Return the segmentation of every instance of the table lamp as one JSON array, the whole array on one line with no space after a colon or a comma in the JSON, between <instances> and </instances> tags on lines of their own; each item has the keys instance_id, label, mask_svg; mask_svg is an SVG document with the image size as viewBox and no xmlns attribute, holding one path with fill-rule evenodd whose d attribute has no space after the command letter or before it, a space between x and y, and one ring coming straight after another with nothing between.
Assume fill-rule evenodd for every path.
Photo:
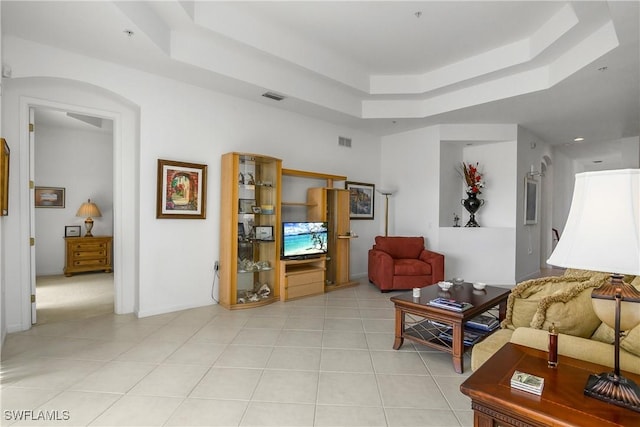
<instances>
[{"instance_id":1,"label":"table lamp","mask_svg":"<svg viewBox=\"0 0 640 427\"><path fill-rule=\"evenodd\" d=\"M93 221L92 217L100 217L102 216L100 211L96 204L89 199L88 201L82 204L78 210L75 216L82 217L86 217L85 221L85 225L86 231L85 237L93 237L91 233L93 226Z\"/></svg>"},{"instance_id":2,"label":"table lamp","mask_svg":"<svg viewBox=\"0 0 640 427\"><path fill-rule=\"evenodd\" d=\"M547 262L556 266L612 273L610 281L592 291L592 302L595 313L603 322L615 330L614 351L614 371L590 376L584 391L585 395L640 412L640 387L620 374L620 343L621 331L627 331L640 323L640 291L622 280L622 274L640 275L640 169L626 169L582 173L576 174L574 193L565 229L555 249Z\"/></svg>"}]
</instances>

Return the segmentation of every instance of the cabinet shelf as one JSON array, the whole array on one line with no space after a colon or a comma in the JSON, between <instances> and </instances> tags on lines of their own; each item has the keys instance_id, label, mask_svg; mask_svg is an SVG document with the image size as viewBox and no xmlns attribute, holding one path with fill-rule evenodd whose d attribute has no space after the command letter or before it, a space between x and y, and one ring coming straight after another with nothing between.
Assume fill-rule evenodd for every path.
<instances>
[{"instance_id":1,"label":"cabinet shelf","mask_svg":"<svg viewBox=\"0 0 640 427\"><path fill-rule=\"evenodd\" d=\"M296 202L281 202L282 206L301 207L316 207L317 205L316 203Z\"/></svg>"}]
</instances>

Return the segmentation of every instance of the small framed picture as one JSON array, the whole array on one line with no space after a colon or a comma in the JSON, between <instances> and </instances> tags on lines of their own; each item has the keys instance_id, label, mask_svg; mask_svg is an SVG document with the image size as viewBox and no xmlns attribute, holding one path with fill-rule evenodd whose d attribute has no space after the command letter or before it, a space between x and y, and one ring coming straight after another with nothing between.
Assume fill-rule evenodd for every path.
<instances>
[{"instance_id":1,"label":"small framed picture","mask_svg":"<svg viewBox=\"0 0 640 427\"><path fill-rule=\"evenodd\" d=\"M256 226L255 229L255 236L257 240L273 240L273 226Z\"/></svg>"},{"instance_id":2,"label":"small framed picture","mask_svg":"<svg viewBox=\"0 0 640 427\"><path fill-rule=\"evenodd\" d=\"M252 208L255 204L255 200L253 199L239 199L239 203L238 210L239 208L239 213L253 213Z\"/></svg>"},{"instance_id":3,"label":"small framed picture","mask_svg":"<svg viewBox=\"0 0 640 427\"><path fill-rule=\"evenodd\" d=\"M262 211L261 207L257 206L252 206L251 208L253 213L255 214L259 214L263 212Z\"/></svg>"},{"instance_id":4,"label":"small framed picture","mask_svg":"<svg viewBox=\"0 0 640 427\"><path fill-rule=\"evenodd\" d=\"M65 226L65 237L80 237L81 235L81 226L77 225L79 226Z\"/></svg>"},{"instance_id":5,"label":"small framed picture","mask_svg":"<svg viewBox=\"0 0 640 427\"><path fill-rule=\"evenodd\" d=\"M35 208L65 208L65 188L57 187L35 187L35 191L34 195L35 199Z\"/></svg>"}]
</instances>

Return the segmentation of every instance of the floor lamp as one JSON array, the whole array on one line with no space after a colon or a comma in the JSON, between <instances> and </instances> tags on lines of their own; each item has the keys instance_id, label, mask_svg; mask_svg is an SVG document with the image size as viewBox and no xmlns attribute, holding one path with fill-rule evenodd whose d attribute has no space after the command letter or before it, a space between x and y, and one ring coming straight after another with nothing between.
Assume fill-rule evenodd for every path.
<instances>
[{"instance_id":1,"label":"floor lamp","mask_svg":"<svg viewBox=\"0 0 640 427\"><path fill-rule=\"evenodd\" d=\"M385 196L385 236L388 236L388 205L389 197L393 194L394 194L395 190L388 190L378 189L377 191L381 194Z\"/></svg>"}]
</instances>

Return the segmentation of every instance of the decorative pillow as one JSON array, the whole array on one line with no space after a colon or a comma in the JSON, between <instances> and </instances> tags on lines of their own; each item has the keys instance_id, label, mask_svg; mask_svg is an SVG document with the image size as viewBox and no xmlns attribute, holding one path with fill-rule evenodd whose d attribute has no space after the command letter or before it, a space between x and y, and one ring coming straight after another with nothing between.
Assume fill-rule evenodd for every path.
<instances>
[{"instance_id":1,"label":"decorative pillow","mask_svg":"<svg viewBox=\"0 0 640 427\"><path fill-rule=\"evenodd\" d=\"M602 277L599 281L594 279L567 287L564 291L555 293L540 300L537 310L532 319L530 326L537 329L547 329L554 325L559 333L585 338L590 338L601 323L593 309L591 295L593 288L598 287L609 278Z\"/></svg>"},{"instance_id":2,"label":"decorative pillow","mask_svg":"<svg viewBox=\"0 0 640 427\"><path fill-rule=\"evenodd\" d=\"M503 328L515 329L519 327L530 327L538 329L547 329L554 323L558 332L575 336L587 338L591 337L601 322L593 310L591 299L592 290L608 280L608 275L604 274L591 276L572 276L548 277L530 280L518 284L512 291L507 302L507 311L505 319L502 323Z\"/></svg>"},{"instance_id":3,"label":"decorative pillow","mask_svg":"<svg viewBox=\"0 0 640 427\"><path fill-rule=\"evenodd\" d=\"M620 346L627 351L635 355L640 356L640 325L639 325L627 332L621 339ZM591 339L609 344L613 344L615 339L615 333L613 329L603 322L597 329L592 336ZM638 276L630 282L633 286L640 290L640 276Z\"/></svg>"},{"instance_id":4,"label":"decorative pillow","mask_svg":"<svg viewBox=\"0 0 640 427\"><path fill-rule=\"evenodd\" d=\"M625 337L620 341L620 347L633 354L640 357L640 325L627 332Z\"/></svg>"},{"instance_id":5,"label":"decorative pillow","mask_svg":"<svg viewBox=\"0 0 640 427\"><path fill-rule=\"evenodd\" d=\"M615 339L615 334L613 329L606 324L602 322L591 337L591 339L597 341L609 344L613 344Z\"/></svg>"},{"instance_id":6,"label":"decorative pillow","mask_svg":"<svg viewBox=\"0 0 640 427\"><path fill-rule=\"evenodd\" d=\"M570 277L574 278L581 277L595 278L600 279L604 277L609 278L612 274L605 272L601 272L569 268L565 270L564 277Z\"/></svg>"}]
</instances>

